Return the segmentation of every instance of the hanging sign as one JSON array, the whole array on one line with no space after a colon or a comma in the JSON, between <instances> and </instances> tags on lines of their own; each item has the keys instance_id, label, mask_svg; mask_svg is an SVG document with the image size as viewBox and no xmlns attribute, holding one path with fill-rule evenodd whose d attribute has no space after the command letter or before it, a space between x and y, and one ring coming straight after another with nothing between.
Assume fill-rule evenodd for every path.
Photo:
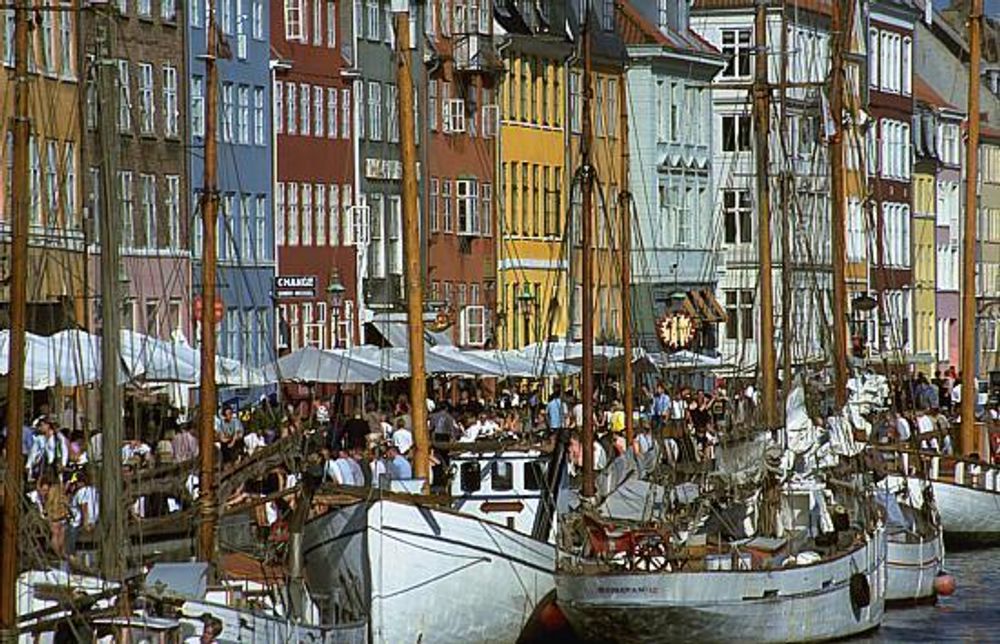
<instances>
[{"instance_id":1,"label":"hanging sign","mask_svg":"<svg viewBox=\"0 0 1000 644\"><path fill-rule=\"evenodd\" d=\"M658 319L656 325L657 335L660 342L667 349L676 350L688 347L694 339L697 329L696 321L689 315L683 312L676 312L672 313L666 313Z\"/></svg>"}]
</instances>

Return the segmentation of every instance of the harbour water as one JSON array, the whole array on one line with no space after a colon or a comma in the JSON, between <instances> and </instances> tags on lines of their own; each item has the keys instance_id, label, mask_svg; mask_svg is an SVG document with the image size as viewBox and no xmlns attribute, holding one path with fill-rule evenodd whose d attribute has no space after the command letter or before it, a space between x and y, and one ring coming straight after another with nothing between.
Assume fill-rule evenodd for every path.
<instances>
[{"instance_id":1,"label":"harbour water","mask_svg":"<svg viewBox=\"0 0 1000 644\"><path fill-rule=\"evenodd\" d=\"M888 611L881 629L870 636L850 641L875 643L902 642L1000 642L1000 602L996 590L1000 582L1000 549L948 553L945 568L957 578L957 589L954 595L940 599L936 605Z\"/></svg>"}]
</instances>

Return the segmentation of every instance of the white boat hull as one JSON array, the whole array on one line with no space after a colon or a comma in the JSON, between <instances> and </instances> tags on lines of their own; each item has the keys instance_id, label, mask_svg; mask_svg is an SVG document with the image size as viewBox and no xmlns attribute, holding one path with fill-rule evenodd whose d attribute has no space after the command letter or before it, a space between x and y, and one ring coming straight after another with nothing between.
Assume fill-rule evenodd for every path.
<instances>
[{"instance_id":1,"label":"white boat hull","mask_svg":"<svg viewBox=\"0 0 1000 644\"><path fill-rule=\"evenodd\" d=\"M933 601L936 597L934 586L934 580L943 567L944 555L944 544L942 532L938 529L937 535L928 541L898 541L893 537L889 537L887 552L888 582L886 596L887 602L898 603L916 603Z\"/></svg>"},{"instance_id":2,"label":"white boat hull","mask_svg":"<svg viewBox=\"0 0 1000 644\"><path fill-rule=\"evenodd\" d=\"M932 482L936 501L947 544L955 546L1000 546L1000 492L983 489L970 488L936 480Z\"/></svg>"},{"instance_id":3,"label":"white boat hull","mask_svg":"<svg viewBox=\"0 0 1000 644\"><path fill-rule=\"evenodd\" d=\"M460 513L389 500L376 500L347 507L309 521L304 534L303 547L310 592L324 614L324 624L345 626L365 622L371 643L514 642L538 605L554 586L555 547L495 523ZM330 599L324 608L323 597Z\"/></svg>"},{"instance_id":4,"label":"white boat hull","mask_svg":"<svg viewBox=\"0 0 1000 644\"><path fill-rule=\"evenodd\" d=\"M850 636L877 628L883 617L886 586L886 540L881 530L867 544L839 558L817 564L766 571L722 571L592 575L578 574L557 574L557 602L578 634L613 642L763 642L816 641ZM871 591L868 606L854 607L849 582L854 573L863 574Z\"/></svg>"}]
</instances>

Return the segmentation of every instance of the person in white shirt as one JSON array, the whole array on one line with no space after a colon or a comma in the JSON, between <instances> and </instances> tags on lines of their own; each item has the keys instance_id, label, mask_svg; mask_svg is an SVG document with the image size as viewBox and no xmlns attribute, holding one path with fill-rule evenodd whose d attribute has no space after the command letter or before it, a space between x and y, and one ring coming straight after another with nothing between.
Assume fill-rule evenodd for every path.
<instances>
[{"instance_id":1,"label":"person in white shirt","mask_svg":"<svg viewBox=\"0 0 1000 644\"><path fill-rule=\"evenodd\" d=\"M67 467L69 456L69 445L65 435L57 431L52 423L45 419L40 419L25 465L29 475L29 479L33 479L44 468L56 467L61 470Z\"/></svg>"},{"instance_id":2,"label":"person in white shirt","mask_svg":"<svg viewBox=\"0 0 1000 644\"><path fill-rule=\"evenodd\" d=\"M250 430L244 437L244 448L248 456L252 455L257 450L265 446L266 444L264 438L255 430Z\"/></svg>"},{"instance_id":3,"label":"person in white shirt","mask_svg":"<svg viewBox=\"0 0 1000 644\"><path fill-rule=\"evenodd\" d=\"M470 419L464 427L462 431L462 436L459 442L475 442L480 436L484 434L484 430L483 425L480 419L476 417L470 417Z\"/></svg>"},{"instance_id":4,"label":"person in white shirt","mask_svg":"<svg viewBox=\"0 0 1000 644\"><path fill-rule=\"evenodd\" d=\"M907 419L900 414L896 414L896 428L897 438L899 442L908 442L912 435L910 425Z\"/></svg>"},{"instance_id":5,"label":"person in white shirt","mask_svg":"<svg viewBox=\"0 0 1000 644\"><path fill-rule=\"evenodd\" d=\"M67 542L67 554L72 555L76 553L76 543L81 532L92 532L97 523L99 515L99 497L96 488L89 484L85 473L75 474L72 483L74 491L70 501L70 513L69 536Z\"/></svg>"},{"instance_id":6,"label":"person in white shirt","mask_svg":"<svg viewBox=\"0 0 1000 644\"><path fill-rule=\"evenodd\" d=\"M413 444L413 436L411 430L407 429L404 423L401 420L397 422L397 427L392 434L392 442L399 450L401 454L405 454L409 451Z\"/></svg>"}]
</instances>

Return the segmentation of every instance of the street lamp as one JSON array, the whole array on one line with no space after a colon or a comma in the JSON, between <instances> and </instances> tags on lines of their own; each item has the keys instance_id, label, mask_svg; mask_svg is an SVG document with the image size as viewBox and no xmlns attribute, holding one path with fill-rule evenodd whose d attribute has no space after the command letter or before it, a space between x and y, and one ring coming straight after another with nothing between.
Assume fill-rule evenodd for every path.
<instances>
[{"instance_id":1,"label":"street lamp","mask_svg":"<svg viewBox=\"0 0 1000 644\"><path fill-rule=\"evenodd\" d=\"M335 268L331 272L326 290L327 296L331 310L331 315L333 319L333 325L331 335L335 349L338 345L337 339L341 309L343 298L346 288L341 282L340 277L339 270Z\"/></svg>"},{"instance_id":2,"label":"street lamp","mask_svg":"<svg viewBox=\"0 0 1000 644\"><path fill-rule=\"evenodd\" d=\"M517 296L517 300L522 312L524 328L525 346L530 345L530 320L531 310L536 302L536 295L531 291L529 283L525 283L521 291Z\"/></svg>"}]
</instances>

